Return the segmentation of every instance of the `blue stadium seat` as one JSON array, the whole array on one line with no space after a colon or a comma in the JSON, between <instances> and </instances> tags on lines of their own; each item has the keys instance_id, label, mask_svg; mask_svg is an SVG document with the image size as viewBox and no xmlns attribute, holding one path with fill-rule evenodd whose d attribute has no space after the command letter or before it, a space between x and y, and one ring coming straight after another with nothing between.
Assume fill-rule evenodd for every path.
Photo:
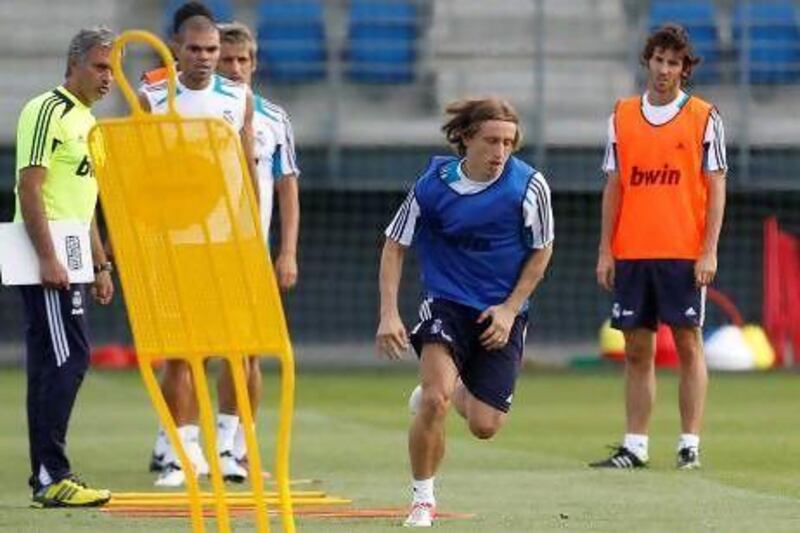
<instances>
[{"instance_id":1,"label":"blue stadium seat","mask_svg":"<svg viewBox=\"0 0 800 533\"><path fill-rule=\"evenodd\" d=\"M733 34L735 46L741 65L744 58L748 58L750 82L756 84L774 84L797 83L800 79L800 31L798 27L798 12L792 1L754 1L747 4L739 4L734 11L733 20ZM745 56L743 52L744 44L745 27L749 29L749 53Z\"/></svg>"},{"instance_id":2,"label":"blue stadium seat","mask_svg":"<svg viewBox=\"0 0 800 533\"><path fill-rule=\"evenodd\" d=\"M323 6L321 0L263 0L258 7L258 35L259 47L258 56L260 72L272 83L303 83L317 81L323 79L326 73L326 48Z\"/></svg>"},{"instance_id":3,"label":"blue stadium seat","mask_svg":"<svg viewBox=\"0 0 800 533\"><path fill-rule=\"evenodd\" d=\"M201 3L208 7L218 22L232 21L234 19L232 6L230 0L205 0ZM167 0L164 14L164 18L165 35L172 35L172 19L174 14L187 0Z\"/></svg>"},{"instance_id":4,"label":"blue stadium seat","mask_svg":"<svg viewBox=\"0 0 800 533\"><path fill-rule=\"evenodd\" d=\"M395 0L351 0L349 7L348 42L346 54L346 76L353 81L362 83L391 84L409 83L415 79L414 64L416 56L416 45L418 20L416 7L411 1Z\"/></svg>"},{"instance_id":5,"label":"blue stadium seat","mask_svg":"<svg viewBox=\"0 0 800 533\"><path fill-rule=\"evenodd\" d=\"M721 78L721 46L714 5L711 0L682 1L654 0L651 5L648 24L650 31L668 22L674 22L684 27L688 32L696 54L702 58L702 62L693 74L692 81L696 83L718 83Z\"/></svg>"}]
</instances>

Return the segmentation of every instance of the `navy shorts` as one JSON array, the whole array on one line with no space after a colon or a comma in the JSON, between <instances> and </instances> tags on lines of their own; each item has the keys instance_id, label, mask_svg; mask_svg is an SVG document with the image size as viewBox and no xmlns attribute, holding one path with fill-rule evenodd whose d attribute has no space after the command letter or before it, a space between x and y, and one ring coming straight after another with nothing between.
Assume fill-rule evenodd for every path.
<instances>
[{"instance_id":1,"label":"navy shorts","mask_svg":"<svg viewBox=\"0 0 800 533\"><path fill-rule=\"evenodd\" d=\"M420 357L424 344L439 343L448 346L463 383L469 392L479 400L503 412L508 412L511 405L515 384L520 368L528 320L527 313L522 313L516 317L506 346L498 350L486 350L479 341L480 334L489 326L489 319L479 325L476 321L482 311L444 299L426 298L420 306L420 321L413 329L410 337L412 345Z\"/></svg>"},{"instance_id":2,"label":"navy shorts","mask_svg":"<svg viewBox=\"0 0 800 533\"><path fill-rule=\"evenodd\" d=\"M705 313L705 287L698 287L695 282L694 268L695 262L691 260L656 259L644 260L616 260L615 265L614 294L613 299L611 324L614 329L624 330L642 328L656 330L659 322L674 326L702 327Z\"/></svg>"}]
</instances>

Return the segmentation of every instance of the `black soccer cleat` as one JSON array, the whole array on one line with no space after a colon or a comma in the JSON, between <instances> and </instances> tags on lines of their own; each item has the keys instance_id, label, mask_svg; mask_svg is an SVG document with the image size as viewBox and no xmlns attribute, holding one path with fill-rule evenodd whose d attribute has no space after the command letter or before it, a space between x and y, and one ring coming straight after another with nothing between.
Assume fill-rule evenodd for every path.
<instances>
[{"instance_id":1,"label":"black soccer cleat","mask_svg":"<svg viewBox=\"0 0 800 533\"><path fill-rule=\"evenodd\" d=\"M689 446L682 448L678 451L677 455L676 468L683 470L688 470L699 469L701 466L699 459L699 452L697 448Z\"/></svg>"},{"instance_id":2,"label":"black soccer cleat","mask_svg":"<svg viewBox=\"0 0 800 533\"><path fill-rule=\"evenodd\" d=\"M635 454L623 446L612 447L613 453L606 459L590 463L589 466L593 468L605 468L628 469L647 468L647 462L643 461Z\"/></svg>"},{"instance_id":3,"label":"black soccer cleat","mask_svg":"<svg viewBox=\"0 0 800 533\"><path fill-rule=\"evenodd\" d=\"M243 483L246 481L248 474L247 470L238 462L231 451L224 451L219 456L220 466L224 480L228 482L239 483Z\"/></svg>"},{"instance_id":4,"label":"black soccer cleat","mask_svg":"<svg viewBox=\"0 0 800 533\"><path fill-rule=\"evenodd\" d=\"M151 455L149 466L149 472L156 473L160 473L164 472L166 464L165 461L165 454L156 454L154 451Z\"/></svg>"}]
</instances>

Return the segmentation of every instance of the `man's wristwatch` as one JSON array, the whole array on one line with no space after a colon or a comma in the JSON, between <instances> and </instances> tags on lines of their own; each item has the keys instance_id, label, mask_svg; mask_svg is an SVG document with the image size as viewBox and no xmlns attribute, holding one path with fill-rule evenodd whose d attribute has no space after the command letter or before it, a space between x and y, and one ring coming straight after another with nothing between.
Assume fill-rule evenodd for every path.
<instances>
[{"instance_id":1,"label":"man's wristwatch","mask_svg":"<svg viewBox=\"0 0 800 533\"><path fill-rule=\"evenodd\" d=\"M95 274L98 274L105 271L110 273L114 271L113 263L109 261L100 264L94 265L93 269Z\"/></svg>"}]
</instances>

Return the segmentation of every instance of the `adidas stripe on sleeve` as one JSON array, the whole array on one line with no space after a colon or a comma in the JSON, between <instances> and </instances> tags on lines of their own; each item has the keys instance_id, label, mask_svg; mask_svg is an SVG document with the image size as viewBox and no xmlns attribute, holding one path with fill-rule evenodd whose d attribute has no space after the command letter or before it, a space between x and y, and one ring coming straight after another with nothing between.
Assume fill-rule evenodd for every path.
<instances>
[{"instance_id":1,"label":"adidas stripe on sleeve","mask_svg":"<svg viewBox=\"0 0 800 533\"><path fill-rule=\"evenodd\" d=\"M390 239L404 246L410 246L413 241L417 222L420 216L420 209L415 197L413 187L398 210L393 219L385 231L385 236Z\"/></svg>"},{"instance_id":2,"label":"adidas stripe on sleeve","mask_svg":"<svg viewBox=\"0 0 800 533\"><path fill-rule=\"evenodd\" d=\"M280 153L278 154L281 164L281 172L280 176L275 175L275 179L285 175L293 174L299 177L300 171L297 162L296 156L294 134L288 114L282 114L284 139L280 146Z\"/></svg>"},{"instance_id":3,"label":"adidas stripe on sleeve","mask_svg":"<svg viewBox=\"0 0 800 533\"><path fill-rule=\"evenodd\" d=\"M616 136L614 122L614 116L613 114L608 118L607 139L602 169L606 174L616 172L617 170L617 159Z\"/></svg>"},{"instance_id":4,"label":"adidas stripe on sleeve","mask_svg":"<svg viewBox=\"0 0 800 533\"><path fill-rule=\"evenodd\" d=\"M523 215L529 247L535 249L541 249L550 245L554 239L554 225L551 201L551 192L542 174L537 172L529 181L523 206Z\"/></svg>"},{"instance_id":5,"label":"adidas stripe on sleeve","mask_svg":"<svg viewBox=\"0 0 800 533\"><path fill-rule=\"evenodd\" d=\"M719 172L727 172L728 168L727 162L725 142L725 136L722 118L715 107L711 112L704 136L703 147L704 151L703 164L704 171L708 173Z\"/></svg>"},{"instance_id":6,"label":"adidas stripe on sleeve","mask_svg":"<svg viewBox=\"0 0 800 533\"><path fill-rule=\"evenodd\" d=\"M52 155L55 132L58 128L58 119L63 112L66 104L64 98L52 93L46 97L33 100L23 109L19 119L17 134L17 165L19 169L32 166L50 168L50 155Z\"/></svg>"}]
</instances>

